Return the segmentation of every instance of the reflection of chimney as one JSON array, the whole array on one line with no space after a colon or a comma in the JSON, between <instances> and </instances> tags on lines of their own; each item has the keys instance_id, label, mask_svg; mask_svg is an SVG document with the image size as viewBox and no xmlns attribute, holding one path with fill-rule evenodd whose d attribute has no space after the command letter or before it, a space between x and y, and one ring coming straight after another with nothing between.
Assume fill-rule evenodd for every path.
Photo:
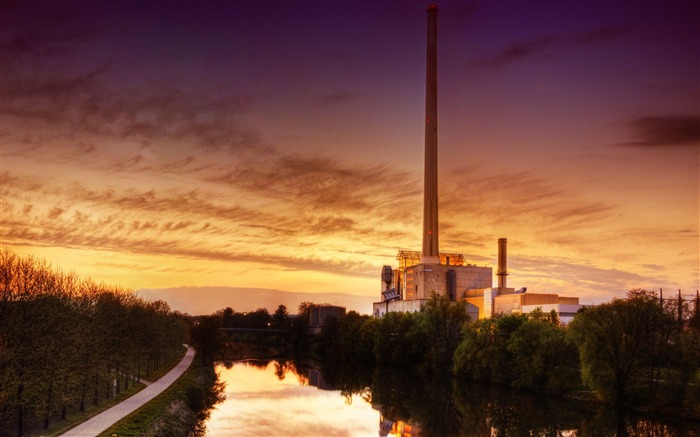
<instances>
[{"instance_id":1,"label":"reflection of chimney","mask_svg":"<svg viewBox=\"0 0 700 437\"><path fill-rule=\"evenodd\" d=\"M438 241L438 206L437 123L437 21L438 7L432 3L427 10L428 19L427 34L426 98L425 152L423 228L423 243L421 264L440 264Z\"/></svg>"},{"instance_id":2,"label":"reflection of chimney","mask_svg":"<svg viewBox=\"0 0 700 437\"><path fill-rule=\"evenodd\" d=\"M506 288L507 266L507 238L499 238L498 241L498 268L497 272L498 280L498 288Z\"/></svg>"}]
</instances>

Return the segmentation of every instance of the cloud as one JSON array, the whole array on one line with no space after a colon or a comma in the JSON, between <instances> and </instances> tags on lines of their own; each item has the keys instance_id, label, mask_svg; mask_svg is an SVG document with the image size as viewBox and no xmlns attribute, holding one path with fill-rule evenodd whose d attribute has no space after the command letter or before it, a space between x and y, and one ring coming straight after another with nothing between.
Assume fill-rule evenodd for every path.
<instances>
[{"instance_id":1,"label":"cloud","mask_svg":"<svg viewBox=\"0 0 700 437\"><path fill-rule=\"evenodd\" d=\"M80 140L87 144L94 138L113 138L140 143L156 140L183 143L207 150L225 149L230 150L258 146L261 140L256 132L245 127L238 121L238 117L252 108L254 98L244 95L212 96L167 87L142 89L129 88L117 90L107 87L103 78L112 68L110 64L104 64L86 73L67 75L47 74L43 72L33 75L3 75L2 97L3 103L1 109L5 124L9 123L16 136L23 138L25 142L36 143L43 141L47 137Z\"/></svg>"},{"instance_id":2,"label":"cloud","mask_svg":"<svg viewBox=\"0 0 700 437\"><path fill-rule=\"evenodd\" d=\"M278 152L259 156L252 156L238 163L234 168L206 178L207 182L218 183L255 193L274 199L285 200L315 211L354 212L358 213L376 211L380 214L387 215L380 210L408 202L417 201L421 191L419 181L407 172L393 169L389 164L346 164L327 156L316 156Z\"/></svg>"},{"instance_id":3,"label":"cloud","mask_svg":"<svg viewBox=\"0 0 700 437\"><path fill-rule=\"evenodd\" d=\"M27 8L21 8L23 2L17 2L8 5L6 1L0 13L0 28L3 34L0 40L0 64L3 69L12 69L21 62L39 62L48 58L66 58L74 52L73 48L78 45L94 41L97 35L92 26L83 16L80 9L60 2L40 5L35 4Z\"/></svg>"},{"instance_id":4,"label":"cloud","mask_svg":"<svg viewBox=\"0 0 700 437\"><path fill-rule=\"evenodd\" d=\"M51 209L49 213L48 216L49 219L54 220L60 217L65 211L65 209L56 206L52 208Z\"/></svg>"},{"instance_id":5,"label":"cloud","mask_svg":"<svg viewBox=\"0 0 700 437\"><path fill-rule=\"evenodd\" d=\"M517 255L509 257L509 273L517 279L518 284L528 287L529 292L564 292L570 295L577 295L577 290L587 290L589 294L587 298L616 297L622 297L629 290L633 288L653 288L663 284L669 279L641 275L637 273L611 268L603 268L577 260L562 257ZM567 289L561 290L562 285Z\"/></svg>"},{"instance_id":6,"label":"cloud","mask_svg":"<svg viewBox=\"0 0 700 437\"><path fill-rule=\"evenodd\" d=\"M63 184L26 177L16 177L4 172L2 177L4 212L2 227L3 244L74 248L240 263L259 263L293 271L306 270L354 276L370 276L373 272L372 264L366 260L334 258L315 250L316 246L330 247L328 241L308 240L306 236L337 235L343 231L353 236L354 219L340 216L307 216L312 220L311 225L294 210L288 210L281 205L273 212L231 205L224 199L217 201L196 190L186 192L127 189L120 191L87 188L76 182ZM33 206L34 215L16 214L14 204L24 208L29 198L38 204L49 205L43 211ZM380 230L368 229L363 237L372 244ZM305 245L310 249L303 251L297 250Z\"/></svg>"},{"instance_id":7,"label":"cloud","mask_svg":"<svg viewBox=\"0 0 700 437\"><path fill-rule=\"evenodd\" d=\"M335 91L322 95L320 99L322 103L329 104L334 104L343 103L357 98L360 95L357 93L345 91Z\"/></svg>"},{"instance_id":8,"label":"cloud","mask_svg":"<svg viewBox=\"0 0 700 437\"><path fill-rule=\"evenodd\" d=\"M544 54L561 40L554 36L543 36L531 39L518 41L512 43L490 58L486 60L485 64L492 69L500 68L510 64L519 62L539 56Z\"/></svg>"},{"instance_id":9,"label":"cloud","mask_svg":"<svg viewBox=\"0 0 700 437\"><path fill-rule=\"evenodd\" d=\"M25 221L8 218L3 221L3 244L44 247L57 247L162 256L239 263L255 263L280 268L286 271L314 271L349 276L371 276L375 271L371 263L364 261L325 259L310 255L301 255L295 256L290 253L279 255L264 252L261 248L248 252L243 244L240 248L228 248L212 245L211 241L200 239L197 245L192 245L188 238L189 234L181 232L170 237L164 236L156 222L133 222L132 232L124 232L120 222L115 223L110 226L100 226L97 221L79 226L71 221L52 219Z\"/></svg>"},{"instance_id":10,"label":"cloud","mask_svg":"<svg viewBox=\"0 0 700 437\"><path fill-rule=\"evenodd\" d=\"M700 146L700 119L697 115L685 114L675 114L673 115L641 116L630 119L626 124L635 140L617 144L619 145L640 148L696 147Z\"/></svg>"},{"instance_id":11,"label":"cloud","mask_svg":"<svg viewBox=\"0 0 700 437\"><path fill-rule=\"evenodd\" d=\"M547 59L558 55L567 50L575 47L605 43L619 39L629 34L633 29L629 27L603 27L595 29L566 35L546 35L514 41L503 48L492 56L479 60L478 64L493 69L501 68L513 64L528 61L534 59Z\"/></svg>"},{"instance_id":12,"label":"cloud","mask_svg":"<svg viewBox=\"0 0 700 437\"><path fill-rule=\"evenodd\" d=\"M322 216L317 219L316 222L312 224L311 228L315 233L322 234L332 234L341 232L352 231L355 225L355 220L345 217L340 217Z\"/></svg>"},{"instance_id":13,"label":"cloud","mask_svg":"<svg viewBox=\"0 0 700 437\"><path fill-rule=\"evenodd\" d=\"M585 31L574 34L570 37L570 41L574 44L578 44L582 45L596 43L611 41L624 37L632 32L634 28L627 26L623 26L619 27L604 27L587 31Z\"/></svg>"},{"instance_id":14,"label":"cloud","mask_svg":"<svg viewBox=\"0 0 700 437\"><path fill-rule=\"evenodd\" d=\"M560 180L546 176L535 170L530 170L493 175L483 174L477 169L456 169L449 176L450 180L458 180L462 190L442 194L440 201L441 216L452 220L464 215L496 225L502 228L506 225L525 224L532 227L536 222L540 228L547 231L562 230L569 232L576 229L592 227L609 218L616 207L603 202L587 200L580 195L562 185Z\"/></svg>"}]
</instances>

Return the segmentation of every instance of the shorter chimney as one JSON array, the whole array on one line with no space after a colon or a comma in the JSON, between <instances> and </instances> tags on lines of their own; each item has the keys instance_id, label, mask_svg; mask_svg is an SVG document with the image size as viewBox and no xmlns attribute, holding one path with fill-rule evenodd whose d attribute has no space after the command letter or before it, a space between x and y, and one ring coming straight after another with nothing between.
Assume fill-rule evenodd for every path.
<instances>
[{"instance_id":1,"label":"shorter chimney","mask_svg":"<svg viewBox=\"0 0 700 437\"><path fill-rule=\"evenodd\" d=\"M506 288L507 284L506 278L508 274L507 271L507 238L499 238L498 241L498 268L497 272L498 280L498 287L502 289Z\"/></svg>"}]
</instances>

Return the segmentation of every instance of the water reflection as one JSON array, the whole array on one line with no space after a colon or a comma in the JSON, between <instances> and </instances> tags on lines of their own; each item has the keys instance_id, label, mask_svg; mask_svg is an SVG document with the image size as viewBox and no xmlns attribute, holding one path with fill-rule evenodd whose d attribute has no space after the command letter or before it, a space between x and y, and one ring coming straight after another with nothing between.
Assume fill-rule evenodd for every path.
<instances>
[{"instance_id":1,"label":"water reflection","mask_svg":"<svg viewBox=\"0 0 700 437\"><path fill-rule=\"evenodd\" d=\"M290 362L271 362L250 361L233 364L231 368L219 366L220 379L226 383L226 400L213 410L207 425L208 435L215 436L297 436L306 435L321 436L344 435L375 436L377 431L378 413L358 395L351 395L349 400L334 390L323 390L309 384L310 380L306 369L300 370Z\"/></svg>"},{"instance_id":2,"label":"water reflection","mask_svg":"<svg viewBox=\"0 0 700 437\"><path fill-rule=\"evenodd\" d=\"M219 367L221 378L227 385L226 391L227 399L214 410L207 424L208 434L212 436L263 435L299 436L303 435L410 436L516 436L524 435L566 436L697 436L697 424L669 422L621 414L613 410L593 405L511 391L449 378L428 377L404 371L358 367L325 367L315 363L301 363L288 360L266 361L252 360Z\"/></svg>"}]
</instances>

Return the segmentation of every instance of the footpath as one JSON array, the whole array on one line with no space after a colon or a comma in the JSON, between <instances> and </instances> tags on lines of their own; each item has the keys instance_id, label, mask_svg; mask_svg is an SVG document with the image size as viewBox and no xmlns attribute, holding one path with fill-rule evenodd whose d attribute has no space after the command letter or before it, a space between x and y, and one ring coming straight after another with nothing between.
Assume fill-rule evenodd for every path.
<instances>
[{"instance_id":1,"label":"footpath","mask_svg":"<svg viewBox=\"0 0 700 437\"><path fill-rule=\"evenodd\" d=\"M195 351L193 347L187 345L187 352L183 358L172 370L137 393L114 406L73 428L62 435L64 437L92 437L96 436L110 427L115 423L136 410L160 394L179 378L189 367L193 360Z\"/></svg>"}]
</instances>

